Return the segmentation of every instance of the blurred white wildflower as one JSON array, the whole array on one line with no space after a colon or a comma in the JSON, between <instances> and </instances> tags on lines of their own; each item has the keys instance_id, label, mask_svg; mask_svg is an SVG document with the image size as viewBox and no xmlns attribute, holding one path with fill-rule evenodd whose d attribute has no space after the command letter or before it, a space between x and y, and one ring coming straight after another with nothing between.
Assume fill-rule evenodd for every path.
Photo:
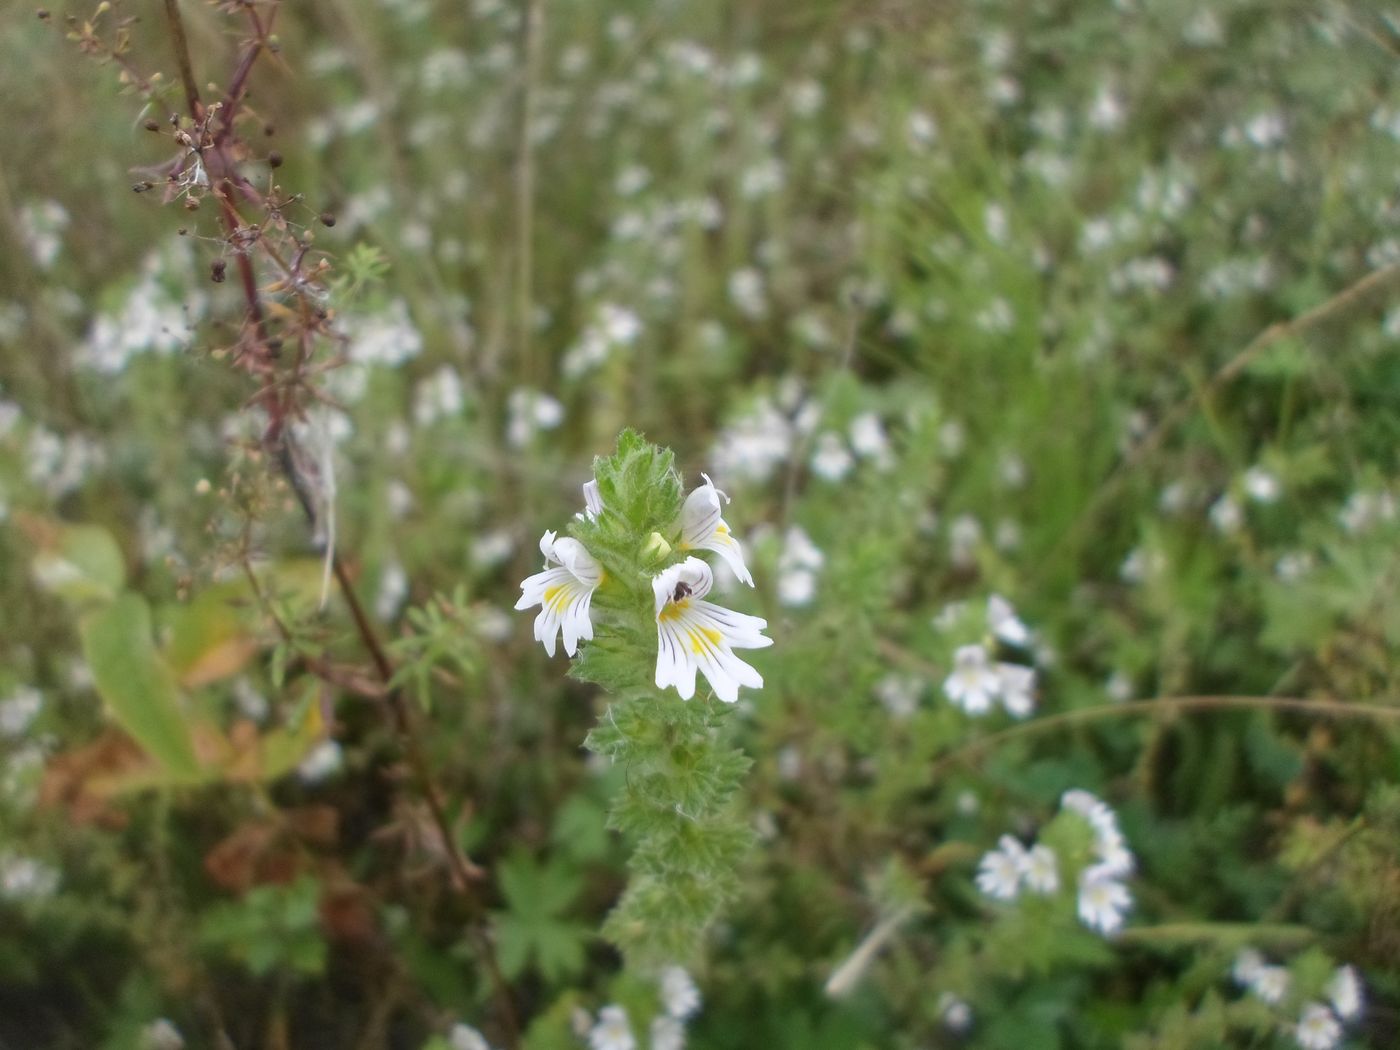
<instances>
[{"instance_id":1,"label":"blurred white wildflower","mask_svg":"<svg viewBox=\"0 0 1400 1050\"><path fill-rule=\"evenodd\" d=\"M351 361L361 364L394 367L417 356L423 348L422 335L410 318L407 303L401 299L395 299L382 311L369 316L356 317L345 322L345 333L348 339L347 356Z\"/></svg>"},{"instance_id":2,"label":"blurred white wildflower","mask_svg":"<svg viewBox=\"0 0 1400 1050\"><path fill-rule=\"evenodd\" d=\"M19 235L34 261L40 269L47 270L53 266L62 248L62 235L69 223L69 214L62 204L52 199L24 205L19 208L16 216Z\"/></svg>"},{"instance_id":3,"label":"blurred white wildflower","mask_svg":"<svg viewBox=\"0 0 1400 1050\"><path fill-rule=\"evenodd\" d=\"M674 1017L660 1015L653 1019L650 1026L650 1050L684 1050L685 1042L685 1029L683 1024Z\"/></svg>"},{"instance_id":4,"label":"blurred white wildflower","mask_svg":"<svg viewBox=\"0 0 1400 1050\"><path fill-rule=\"evenodd\" d=\"M1080 875L1077 908L1080 919L1086 925L1104 934L1112 934L1121 929L1126 911L1131 907L1131 897L1125 885L1112 874L1095 865L1087 869Z\"/></svg>"},{"instance_id":5,"label":"blurred white wildflower","mask_svg":"<svg viewBox=\"0 0 1400 1050\"><path fill-rule=\"evenodd\" d=\"M16 901L26 901L39 900L52 896L59 884L60 876L57 870L41 861L9 852L0 853L0 897Z\"/></svg>"},{"instance_id":6,"label":"blurred white wildflower","mask_svg":"<svg viewBox=\"0 0 1400 1050\"><path fill-rule=\"evenodd\" d=\"M1002 680L989 662L986 650L980 645L966 645L958 648L954 655L954 668L943 683L943 688L950 701L970 715L976 716L987 713L991 708L993 700L1000 695Z\"/></svg>"},{"instance_id":7,"label":"blurred white wildflower","mask_svg":"<svg viewBox=\"0 0 1400 1050\"><path fill-rule=\"evenodd\" d=\"M784 536L784 544L778 560L778 595L780 603L792 607L806 606L815 598L817 584L817 577L825 562L823 553L800 526L794 525L789 527Z\"/></svg>"},{"instance_id":8,"label":"blurred white wildflower","mask_svg":"<svg viewBox=\"0 0 1400 1050\"><path fill-rule=\"evenodd\" d=\"M626 1011L623 1007L614 1004L603 1007L599 1012L597 1021L590 1031L588 1037L591 1050L636 1050L637 1046Z\"/></svg>"},{"instance_id":9,"label":"blurred white wildflower","mask_svg":"<svg viewBox=\"0 0 1400 1050\"><path fill-rule=\"evenodd\" d=\"M663 1008L669 1016L681 1020L689 1018L699 1010L701 1003L700 991L688 972L680 966L669 966L663 970L660 979L660 989Z\"/></svg>"},{"instance_id":10,"label":"blurred white wildflower","mask_svg":"<svg viewBox=\"0 0 1400 1050\"><path fill-rule=\"evenodd\" d=\"M381 571L375 601L375 615L383 623L388 623L394 620L409 594L409 582L406 572L397 560L391 560L386 562Z\"/></svg>"},{"instance_id":11,"label":"blurred white wildflower","mask_svg":"<svg viewBox=\"0 0 1400 1050\"><path fill-rule=\"evenodd\" d=\"M818 477L831 482L837 482L846 477L854 465L855 461L838 434L832 431L825 431L818 435L810 462L811 469Z\"/></svg>"},{"instance_id":12,"label":"blurred white wildflower","mask_svg":"<svg viewBox=\"0 0 1400 1050\"><path fill-rule=\"evenodd\" d=\"M642 330L641 321L634 312L611 303L602 303L598 307L590 324L585 328L577 342L566 351L561 362L561 370L566 377L574 379L603 364L614 351L634 345Z\"/></svg>"},{"instance_id":13,"label":"blurred white wildflower","mask_svg":"<svg viewBox=\"0 0 1400 1050\"><path fill-rule=\"evenodd\" d=\"M1225 535L1231 535L1238 532L1243 524L1243 511L1238 501L1229 493L1225 493L1217 499L1208 512L1211 523L1217 531Z\"/></svg>"},{"instance_id":14,"label":"blurred white wildflower","mask_svg":"<svg viewBox=\"0 0 1400 1050\"><path fill-rule=\"evenodd\" d=\"M1111 674L1104 684L1104 690L1109 699L1116 703L1125 702L1132 698L1134 687L1132 677L1119 668Z\"/></svg>"},{"instance_id":15,"label":"blurred white wildflower","mask_svg":"<svg viewBox=\"0 0 1400 1050\"><path fill-rule=\"evenodd\" d=\"M450 365L443 365L430 375L419 382L415 390L414 419L419 426L427 426L439 420L460 416L465 403L464 387L459 372Z\"/></svg>"},{"instance_id":16,"label":"blurred white wildflower","mask_svg":"<svg viewBox=\"0 0 1400 1050\"><path fill-rule=\"evenodd\" d=\"M998 694L1005 709L1012 717L1019 719L1027 717L1033 712L1035 705L1035 671L1031 668L1009 663L999 662L996 666L996 673L998 681Z\"/></svg>"},{"instance_id":17,"label":"blurred white wildflower","mask_svg":"<svg viewBox=\"0 0 1400 1050\"><path fill-rule=\"evenodd\" d=\"M1351 1020L1360 1016L1364 1003L1361 983L1355 967L1348 965L1344 965L1336 970L1326 989L1328 997L1337 1016L1344 1020Z\"/></svg>"},{"instance_id":18,"label":"blurred white wildflower","mask_svg":"<svg viewBox=\"0 0 1400 1050\"><path fill-rule=\"evenodd\" d=\"M1242 486L1246 495L1256 502L1266 504L1276 502L1281 492L1281 486L1277 477L1265 468L1257 465L1247 469L1242 477Z\"/></svg>"},{"instance_id":19,"label":"blurred white wildflower","mask_svg":"<svg viewBox=\"0 0 1400 1050\"><path fill-rule=\"evenodd\" d=\"M1102 132L1114 132L1123 125L1126 115L1125 106L1121 98L1110 84L1104 84L1099 87L1089 107L1088 122L1091 127Z\"/></svg>"},{"instance_id":20,"label":"blurred white wildflower","mask_svg":"<svg viewBox=\"0 0 1400 1050\"><path fill-rule=\"evenodd\" d=\"M972 1021L972 1013L970 1005L964 1000L949 992L944 992L939 997L937 1004L938 1014L944 1025L951 1031L955 1033L963 1033L970 1028Z\"/></svg>"},{"instance_id":21,"label":"blurred white wildflower","mask_svg":"<svg viewBox=\"0 0 1400 1050\"><path fill-rule=\"evenodd\" d=\"M297 767L297 775L304 783L312 785L320 783L340 772L344 764L343 750L337 741L328 738L315 745Z\"/></svg>"},{"instance_id":22,"label":"blurred white wildflower","mask_svg":"<svg viewBox=\"0 0 1400 1050\"><path fill-rule=\"evenodd\" d=\"M758 402L753 413L726 427L717 437L711 456L717 471L726 476L732 476L753 482L767 481L779 465L786 461L793 447L794 425L767 398Z\"/></svg>"},{"instance_id":23,"label":"blurred white wildflower","mask_svg":"<svg viewBox=\"0 0 1400 1050\"><path fill-rule=\"evenodd\" d=\"M825 96L824 90L818 81L811 79L804 79L793 85L788 93L789 104L793 113L800 117L811 117L821 109Z\"/></svg>"},{"instance_id":24,"label":"blurred white wildflower","mask_svg":"<svg viewBox=\"0 0 1400 1050\"><path fill-rule=\"evenodd\" d=\"M877 698L894 720L902 721L910 717L917 709L924 687L923 679L913 675L903 675L893 672L883 677L876 685L874 691Z\"/></svg>"},{"instance_id":25,"label":"blurred white wildflower","mask_svg":"<svg viewBox=\"0 0 1400 1050\"><path fill-rule=\"evenodd\" d=\"M521 448L528 444L536 433L557 428L564 419L564 408L560 402L547 394L529 388L521 387L512 391L507 400L508 419L506 433L507 441L512 447Z\"/></svg>"},{"instance_id":26,"label":"blurred white wildflower","mask_svg":"<svg viewBox=\"0 0 1400 1050\"><path fill-rule=\"evenodd\" d=\"M980 891L995 899L1005 901L1013 900L1018 896L1026 871L1026 849L1014 836L1003 835L998 842L998 848L988 852L981 859L976 877L976 883Z\"/></svg>"},{"instance_id":27,"label":"blurred white wildflower","mask_svg":"<svg viewBox=\"0 0 1400 1050\"><path fill-rule=\"evenodd\" d=\"M490 1045L481 1033L473 1027L464 1023L458 1023L453 1026L449 1033L448 1039L451 1050L491 1050Z\"/></svg>"},{"instance_id":28,"label":"blurred white wildflower","mask_svg":"<svg viewBox=\"0 0 1400 1050\"><path fill-rule=\"evenodd\" d=\"M142 1028L140 1037L143 1050L182 1050L186 1045L184 1038L176 1026L167 1018L159 1018Z\"/></svg>"},{"instance_id":29,"label":"blurred white wildflower","mask_svg":"<svg viewBox=\"0 0 1400 1050\"><path fill-rule=\"evenodd\" d=\"M730 275L727 286L730 301L743 316L752 321L762 320L768 313L768 303L763 276L758 270L748 267L736 271Z\"/></svg>"},{"instance_id":30,"label":"blurred white wildflower","mask_svg":"<svg viewBox=\"0 0 1400 1050\"><path fill-rule=\"evenodd\" d=\"M933 116L923 111L914 111L909 114L906 120L906 128L908 141L910 145L917 149L926 148L934 143L938 137L938 125Z\"/></svg>"},{"instance_id":31,"label":"blurred white wildflower","mask_svg":"<svg viewBox=\"0 0 1400 1050\"><path fill-rule=\"evenodd\" d=\"M43 696L38 690L28 686L20 686L0 703L0 736L17 737L25 733L41 711L43 704Z\"/></svg>"},{"instance_id":32,"label":"blurred white wildflower","mask_svg":"<svg viewBox=\"0 0 1400 1050\"><path fill-rule=\"evenodd\" d=\"M982 539L982 528L978 520L967 513L954 518L949 527L950 559L954 567L961 569L971 568L974 563L976 550Z\"/></svg>"},{"instance_id":33,"label":"blurred white wildflower","mask_svg":"<svg viewBox=\"0 0 1400 1050\"><path fill-rule=\"evenodd\" d=\"M1033 892L1044 895L1054 894L1058 891L1060 883L1057 857L1053 850L1043 844L1036 844L1026 851L1023 858L1023 873L1026 886Z\"/></svg>"},{"instance_id":34,"label":"blurred white wildflower","mask_svg":"<svg viewBox=\"0 0 1400 1050\"><path fill-rule=\"evenodd\" d=\"M885 427L878 414L870 411L859 414L852 419L849 428L851 446L859 456L872 462L878 469L887 470L894 466L894 460Z\"/></svg>"},{"instance_id":35,"label":"blurred white wildflower","mask_svg":"<svg viewBox=\"0 0 1400 1050\"><path fill-rule=\"evenodd\" d=\"M1340 1043L1342 1035L1341 1026L1329 1008L1321 1003L1310 1002L1304 1005L1298 1022L1294 1030L1295 1039L1302 1050L1331 1050Z\"/></svg>"},{"instance_id":36,"label":"blurred white wildflower","mask_svg":"<svg viewBox=\"0 0 1400 1050\"><path fill-rule=\"evenodd\" d=\"M1338 520L1346 532L1353 534L1361 534L1374 528L1380 524L1395 520L1397 507L1395 499L1389 492L1379 491L1358 491L1351 495L1339 513Z\"/></svg>"},{"instance_id":37,"label":"blurred white wildflower","mask_svg":"<svg viewBox=\"0 0 1400 1050\"><path fill-rule=\"evenodd\" d=\"M988 627L995 637L1006 644L1021 647L1028 645L1032 639L1031 631L1019 618L1012 604L999 594L991 594L987 600L986 615Z\"/></svg>"}]
</instances>

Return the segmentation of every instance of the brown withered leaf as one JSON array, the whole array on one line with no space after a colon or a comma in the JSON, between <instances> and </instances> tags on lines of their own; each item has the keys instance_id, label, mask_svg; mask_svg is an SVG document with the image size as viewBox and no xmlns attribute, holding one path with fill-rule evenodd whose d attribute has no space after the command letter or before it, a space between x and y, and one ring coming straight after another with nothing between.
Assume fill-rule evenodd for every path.
<instances>
[{"instance_id":1,"label":"brown withered leaf","mask_svg":"<svg viewBox=\"0 0 1400 1050\"><path fill-rule=\"evenodd\" d=\"M110 804L111 797L124 789L159 780L160 769L131 738L117 729L109 728L88 744L52 756L46 765L38 795L38 802L43 807L63 809L73 823L90 824L115 829L125 827L128 818L125 813Z\"/></svg>"}]
</instances>

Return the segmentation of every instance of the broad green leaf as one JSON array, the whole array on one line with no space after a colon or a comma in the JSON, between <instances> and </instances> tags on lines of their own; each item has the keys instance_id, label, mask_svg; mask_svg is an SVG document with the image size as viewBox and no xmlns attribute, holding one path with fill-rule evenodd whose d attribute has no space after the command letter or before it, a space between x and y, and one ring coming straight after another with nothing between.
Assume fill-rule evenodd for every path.
<instances>
[{"instance_id":1,"label":"broad green leaf","mask_svg":"<svg viewBox=\"0 0 1400 1050\"><path fill-rule=\"evenodd\" d=\"M126 576L124 558L116 541L106 529L91 525L55 525L51 523L34 521L28 531L38 539L40 547L32 562L32 572L39 585L65 599L79 603L103 602L113 599L124 585Z\"/></svg>"},{"instance_id":2,"label":"broad green leaf","mask_svg":"<svg viewBox=\"0 0 1400 1050\"><path fill-rule=\"evenodd\" d=\"M127 593L117 598L108 608L89 614L81 624L82 647L99 692L117 721L143 748L170 773L180 778L198 779L200 770L181 708L174 675L155 650L151 634L151 615L147 603L138 595Z\"/></svg>"}]
</instances>

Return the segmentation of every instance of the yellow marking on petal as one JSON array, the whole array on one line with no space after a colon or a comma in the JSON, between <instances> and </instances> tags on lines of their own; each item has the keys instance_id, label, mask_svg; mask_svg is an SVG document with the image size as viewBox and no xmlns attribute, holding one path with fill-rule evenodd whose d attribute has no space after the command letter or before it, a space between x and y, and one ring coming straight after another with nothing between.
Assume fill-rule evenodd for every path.
<instances>
[{"instance_id":1,"label":"yellow marking on petal","mask_svg":"<svg viewBox=\"0 0 1400 1050\"><path fill-rule=\"evenodd\" d=\"M692 650L697 654L705 651L706 647L702 639L708 639L710 646L716 646L720 641L722 636L716 629L705 627L697 627L689 629L688 633Z\"/></svg>"},{"instance_id":2,"label":"yellow marking on petal","mask_svg":"<svg viewBox=\"0 0 1400 1050\"><path fill-rule=\"evenodd\" d=\"M543 605L556 611L562 610L569 600L570 590L567 584L561 584L546 589L543 596Z\"/></svg>"},{"instance_id":3,"label":"yellow marking on petal","mask_svg":"<svg viewBox=\"0 0 1400 1050\"><path fill-rule=\"evenodd\" d=\"M720 535L728 535L730 530L725 522L720 522L716 527L715 532Z\"/></svg>"},{"instance_id":4,"label":"yellow marking on petal","mask_svg":"<svg viewBox=\"0 0 1400 1050\"><path fill-rule=\"evenodd\" d=\"M658 615L658 620L669 621L678 619L685 610L689 607L690 599L686 598L675 602L669 603L662 608Z\"/></svg>"}]
</instances>

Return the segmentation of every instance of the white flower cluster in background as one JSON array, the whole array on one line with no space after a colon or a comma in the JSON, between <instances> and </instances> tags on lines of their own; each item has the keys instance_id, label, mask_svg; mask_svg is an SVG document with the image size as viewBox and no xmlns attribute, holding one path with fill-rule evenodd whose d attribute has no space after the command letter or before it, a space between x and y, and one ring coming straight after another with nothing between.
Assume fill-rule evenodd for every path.
<instances>
[{"instance_id":1,"label":"white flower cluster in background","mask_svg":"<svg viewBox=\"0 0 1400 1050\"><path fill-rule=\"evenodd\" d=\"M985 644L960 645L953 654L953 669L943 683L943 688L950 701L969 715L980 716L989 713L997 701L1014 718L1023 718L1031 714L1035 706L1036 677L1034 668L1005 661L993 661ZM994 593L988 600L986 610L986 627L993 641L1018 648L1026 648L1034 643L1034 635L1018 617L1010 603Z\"/></svg>"},{"instance_id":2,"label":"white flower cluster in background","mask_svg":"<svg viewBox=\"0 0 1400 1050\"><path fill-rule=\"evenodd\" d=\"M685 1022L697 1012L701 1005L701 995L692 978L681 966L671 966L662 971L659 982L660 1012L652 1019L649 1030L648 1050L683 1050L685 1043ZM584 1016L580 1028L591 1050L639 1050L639 1043L632 1029L630 1019L625 1008L615 1003L600 1008L596 1021Z\"/></svg>"},{"instance_id":3,"label":"white flower cluster in background","mask_svg":"<svg viewBox=\"0 0 1400 1050\"><path fill-rule=\"evenodd\" d=\"M1291 1014L1280 1017L1280 1024L1303 1050L1332 1050L1342 1042L1344 1026L1359 1019L1364 1009L1364 997L1360 979L1354 967L1346 964L1336 969L1323 991L1326 1002L1313 999L1303 1002L1295 1020ZM1231 975L1236 984L1270 1006L1284 1009L1292 987L1292 976L1286 967L1266 961L1260 952L1251 948L1240 950L1233 964Z\"/></svg>"},{"instance_id":4,"label":"white flower cluster in background","mask_svg":"<svg viewBox=\"0 0 1400 1050\"><path fill-rule=\"evenodd\" d=\"M641 334L643 324L634 312L611 303L603 303L598 307L591 323L586 327L576 343L565 352L561 362L561 371L566 378L575 379L602 365L614 351L632 346Z\"/></svg>"},{"instance_id":5,"label":"white flower cluster in background","mask_svg":"<svg viewBox=\"0 0 1400 1050\"><path fill-rule=\"evenodd\" d=\"M1134 869L1134 859L1117 824L1117 817L1107 805L1087 791L1072 789L1062 796L1061 809L1080 815L1093 831L1092 862L1081 869L1076 884L1076 910L1081 923L1105 936L1119 931L1132 901L1124 880ZM980 891L997 901L1012 902L1025 892L1048 897L1061 892L1060 859L1050 846L1039 841L1028 848L1013 835L1002 835L997 847L981 857L975 881Z\"/></svg>"}]
</instances>

